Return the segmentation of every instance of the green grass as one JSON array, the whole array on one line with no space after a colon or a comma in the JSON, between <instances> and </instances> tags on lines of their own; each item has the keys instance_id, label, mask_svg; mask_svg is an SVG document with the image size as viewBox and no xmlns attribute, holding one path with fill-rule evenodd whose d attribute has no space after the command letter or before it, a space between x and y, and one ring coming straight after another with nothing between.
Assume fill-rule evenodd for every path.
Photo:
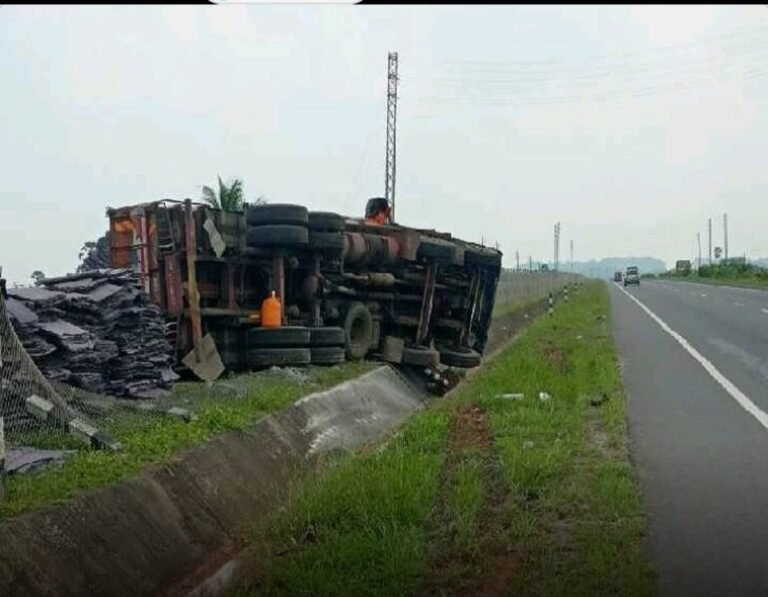
<instances>
[{"instance_id":1,"label":"green grass","mask_svg":"<svg viewBox=\"0 0 768 597\"><path fill-rule=\"evenodd\" d=\"M246 427L265 414L275 411L290 404L308 393L328 388L342 381L359 375L373 366L369 363L350 363L330 369L316 368L308 383L303 384L289 378L268 372L242 375L231 378L224 382L240 390L240 397L226 397L213 393L205 384L188 382L176 385L177 398L194 402L198 420L187 423L177 419L128 413L120 414L108 429L123 443L124 449L117 453L83 450L69 456L63 466L33 474L7 478L4 483L5 493L0 502L0 518L16 515L49 504L69 499L79 492L115 483L136 474L149 465L167 461L184 449L204 442L218 434Z\"/></svg>"},{"instance_id":2,"label":"green grass","mask_svg":"<svg viewBox=\"0 0 768 597\"><path fill-rule=\"evenodd\" d=\"M524 309L541 301L545 297L541 297L533 299L520 300L498 303L495 306L493 311L492 318L496 319Z\"/></svg>"},{"instance_id":3,"label":"green grass","mask_svg":"<svg viewBox=\"0 0 768 597\"><path fill-rule=\"evenodd\" d=\"M296 596L401 595L412 589L427 566L427 525L438 488L445 440L448 430L448 416L444 411L434 410L413 419L389 444L384 451L345 459L306 481L289 499L285 510L267 532L267 539L273 547L261 562L270 572L257 594ZM279 557L274 554L286 552L290 555ZM243 594L254 593L254 589L244 590Z\"/></svg>"},{"instance_id":4,"label":"green grass","mask_svg":"<svg viewBox=\"0 0 768 597\"><path fill-rule=\"evenodd\" d=\"M763 278L745 277L720 277L716 278L706 277L700 277L695 275L685 276L666 275L659 278L677 281L692 282L717 286L730 286L748 288L768 289L768 279Z\"/></svg>"},{"instance_id":5,"label":"green grass","mask_svg":"<svg viewBox=\"0 0 768 597\"><path fill-rule=\"evenodd\" d=\"M471 550L478 528L479 520L485 497L485 487L482 472L482 460L476 456L466 455L457 469L451 493L450 508L450 519L454 522L456 547L466 551Z\"/></svg>"},{"instance_id":6,"label":"green grass","mask_svg":"<svg viewBox=\"0 0 768 597\"><path fill-rule=\"evenodd\" d=\"M435 564L447 552L457 552L462 583L485 582L486 572L473 580L474 561L481 567L490 541L519 554L522 564L504 574L511 594L566 595L653 595L655 578L642 550L643 522L640 498L627 457L624 398L608 322L608 292L603 282L584 284L568 304L559 304L554 317L539 317L517 343L509 347L451 396L416 416L379 452L347 457L298 486L286 506L255 540L266 551L243 595L405 595L417 593L424 582L439 583L446 564ZM506 485L508 497L488 510L487 458L466 448L448 458L449 421L455 404L475 404L484 410L494 434L499 482ZM524 400L507 400L500 394L524 392ZM447 488L439 482L453 465ZM539 400L540 390L552 395L550 400ZM480 523L491 514L496 524Z\"/></svg>"}]
</instances>

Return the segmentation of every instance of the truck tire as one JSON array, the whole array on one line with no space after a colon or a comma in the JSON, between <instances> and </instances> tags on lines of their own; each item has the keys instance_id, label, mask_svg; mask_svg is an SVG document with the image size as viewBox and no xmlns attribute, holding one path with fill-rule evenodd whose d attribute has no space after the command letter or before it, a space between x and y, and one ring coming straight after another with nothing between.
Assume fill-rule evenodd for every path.
<instances>
[{"instance_id":1,"label":"truck tire","mask_svg":"<svg viewBox=\"0 0 768 597\"><path fill-rule=\"evenodd\" d=\"M330 212L325 212L311 211L308 215L308 228L313 231L334 232L339 232L343 230L345 226L345 221L344 217L336 213Z\"/></svg>"},{"instance_id":2,"label":"truck tire","mask_svg":"<svg viewBox=\"0 0 768 597\"><path fill-rule=\"evenodd\" d=\"M311 347L345 347L345 330L340 327L317 327L315 328L310 328L310 339L309 343Z\"/></svg>"},{"instance_id":3,"label":"truck tire","mask_svg":"<svg viewBox=\"0 0 768 597\"><path fill-rule=\"evenodd\" d=\"M333 347L314 347L310 349L311 355L311 363L314 365L335 365L343 363L346 361L345 349L342 347L331 346Z\"/></svg>"},{"instance_id":4,"label":"truck tire","mask_svg":"<svg viewBox=\"0 0 768 597\"><path fill-rule=\"evenodd\" d=\"M272 328L256 327L252 328L247 331L247 345L249 349L260 347L307 347L310 343L310 328L297 326L284 326L286 327Z\"/></svg>"},{"instance_id":5,"label":"truck tire","mask_svg":"<svg viewBox=\"0 0 768 597\"><path fill-rule=\"evenodd\" d=\"M327 253L339 253L343 251L345 246L345 238L343 232L319 232L313 231L309 233L308 241L310 249Z\"/></svg>"},{"instance_id":6,"label":"truck tire","mask_svg":"<svg viewBox=\"0 0 768 597\"><path fill-rule=\"evenodd\" d=\"M439 365L440 359L440 354L435 350L424 347L410 347L404 349L402 355L402 363L424 367L431 367L435 368Z\"/></svg>"},{"instance_id":7,"label":"truck tire","mask_svg":"<svg viewBox=\"0 0 768 597\"><path fill-rule=\"evenodd\" d=\"M423 260L443 262L450 262L454 259L455 248L451 243L441 243L434 241L424 240L420 243L417 254L419 259Z\"/></svg>"},{"instance_id":8,"label":"truck tire","mask_svg":"<svg viewBox=\"0 0 768 597\"><path fill-rule=\"evenodd\" d=\"M264 368L274 366L301 366L310 364L311 360L311 354L309 348L259 348L257 349L251 349L247 352L246 359L247 365L252 368Z\"/></svg>"},{"instance_id":9,"label":"truck tire","mask_svg":"<svg viewBox=\"0 0 768 597\"><path fill-rule=\"evenodd\" d=\"M459 368L474 368L481 364L482 356L477 352L470 349L444 349L440 351L440 362L447 366Z\"/></svg>"},{"instance_id":10,"label":"truck tire","mask_svg":"<svg viewBox=\"0 0 768 597\"><path fill-rule=\"evenodd\" d=\"M465 252L465 264L485 268L497 268L501 267L502 260L500 254L496 252L467 249Z\"/></svg>"},{"instance_id":11,"label":"truck tire","mask_svg":"<svg viewBox=\"0 0 768 597\"><path fill-rule=\"evenodd\" d=\"M306 227L308 224L308 211L306 207L300 205L284 204L266 204L262 205L248 205L246 212L246 220L247 224L256 226L269 225L293 225Z\"/></svg>"},{"instance_id":12,"label":"truck tire","mask_svg":"<svg viewBox=\"0 0 768 597\"><path fill-rule=\"evenodd\" d=\"M266 225L262 226L248 226L246 233L246 241L249 246L264 247L295 246L306 245L308 242L308 230L304 227L293 225Z\"/></svg>"},{"instance_id":13,"label":"truck tire","mask_svg":"<svg viewBox=\"0 0 768 597\"><path fill-rule=\"evenodd\" d=\"M346 311L344 322L345 346L346 355L349 360L359 360L365 357L371 347L373 339L373 321L372 316L368 308L363 304L359 302L354 302L349 305Z\"/></svg>"}]
</instances>

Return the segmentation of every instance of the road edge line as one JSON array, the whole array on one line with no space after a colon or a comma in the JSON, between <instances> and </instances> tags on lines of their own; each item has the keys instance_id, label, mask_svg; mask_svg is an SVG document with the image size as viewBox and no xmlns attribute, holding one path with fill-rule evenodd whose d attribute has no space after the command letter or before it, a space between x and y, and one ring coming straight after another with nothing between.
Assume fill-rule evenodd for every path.
<instances>
[{"instance_id":1,"label":"road edge line","mask_svg":"<svg viewBox=\"0 0 768 597\"><path fill-rule=\"evenodd\" d=\"M714 364L693 347L683 336L674 330L638 299L624 289L617 285L618 289L633 301L667 333L675 339L739 405L756 419L764 428L768 429L768 414L762 410L732 382L717 369Z\"/></svg>"}]
</instances>

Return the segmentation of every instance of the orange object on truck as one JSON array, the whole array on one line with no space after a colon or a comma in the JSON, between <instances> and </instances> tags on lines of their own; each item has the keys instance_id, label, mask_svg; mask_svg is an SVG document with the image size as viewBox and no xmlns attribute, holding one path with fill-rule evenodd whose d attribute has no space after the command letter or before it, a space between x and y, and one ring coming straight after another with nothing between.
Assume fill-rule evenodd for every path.
<instances>
[{"instance_id":1,"label":"orange object on truck","mask_svg":"<svg viewBox=\"0 0 768 597\"><path fill-rule=\"evenodd\" d=\"M267 328L277 328L282 326L282 306L280 300L276 297L276 293L273 289L270 296L263 301L261 309L261 326Z\"/></svg>"}]
</instances>

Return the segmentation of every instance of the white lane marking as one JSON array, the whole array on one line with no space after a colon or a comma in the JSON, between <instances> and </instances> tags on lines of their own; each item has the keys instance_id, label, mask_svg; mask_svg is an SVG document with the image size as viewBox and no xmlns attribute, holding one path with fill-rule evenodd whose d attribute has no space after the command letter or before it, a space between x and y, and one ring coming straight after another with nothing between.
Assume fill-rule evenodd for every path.
<instances>
[{"instance_id":1,"label":"white lane marking","mask_svg":"<svg viewBox=\"0 0 768 597\"><path fill-rule=\"evenodd\" d=\"M734 306L740 307L744 307L745 305L745 304L737 302L733 302Z\"/></svg>"},{"instance_id":2,"label":"white lane marking","mask_svg":"<svg viewBox=\"0 0 768 597\"><path fill-rule=\"evenodd\" d=\"M768 309L762 308L761 307L761 312L765 313L763 314L768 314Z\"/></svg>"},{"instance_id":3,"label":"white lane marking","mask_svg":"<svg viewBox=\"0 0 768 597\"><path fill-rule=\"evenodd\" d=\"M768 429L768 414L763 411L756 405L737 387L728 379L705 357L700 353L682 336L674 330L634 296L622 288L618 289L632 300L666 332L671 336L703 367L716 382L720 384L731 397L760 423L764 428Z\"/></svg>"}]
</instances>

